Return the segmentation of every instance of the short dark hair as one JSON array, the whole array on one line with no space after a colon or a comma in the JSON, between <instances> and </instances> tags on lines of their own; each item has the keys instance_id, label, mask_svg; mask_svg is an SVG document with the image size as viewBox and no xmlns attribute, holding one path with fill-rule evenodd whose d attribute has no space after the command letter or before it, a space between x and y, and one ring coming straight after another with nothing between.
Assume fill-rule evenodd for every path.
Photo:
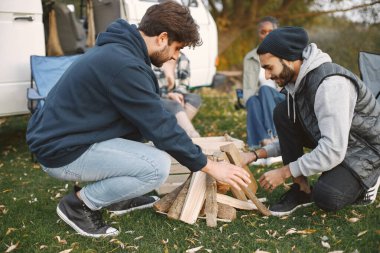
<instances>
[{"instance_id":1,"label":"short dark hair","mask_svg":"<svg viewBox=\"0 0 380 253\"><path fill-rule=\"evenodd\" d=\"M279 27L279 23L277 19L274 17L270 16L266 16L262 18L261 18L258 23L258 25L259 25L265 22L269 22L272 23L274 29L277 29Z\"/></svg>"},{"instance_id":2,"label":"short dark hair","mask_svg":"<svg viewBox=\"0 0 380 253\"><path fill-rule=\"evenodd\" d=\"M168 32L169 44L175 41L183 43L187 46L193 47L200 46L202 43L199 32L199 27L191 16L189 8L173 1L164 1L164 2L154 5L148 8L139 25L138 29L148 36L156 36L164 32Z\"/></svg>"}]
</instances>

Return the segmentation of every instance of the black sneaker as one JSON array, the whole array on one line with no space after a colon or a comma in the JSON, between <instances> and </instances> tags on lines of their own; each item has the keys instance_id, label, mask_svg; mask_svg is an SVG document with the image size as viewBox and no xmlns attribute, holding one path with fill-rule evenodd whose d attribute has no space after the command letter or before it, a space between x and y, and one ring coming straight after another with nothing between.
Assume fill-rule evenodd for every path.
<instances>
[{"instance_id":1,"label":"black sneaker","mask_svg":"<svg viewBox=\"0 0 380 253\"><path fill-rule=\"evenodd\" d=\"M152 207L155 202L159 200L159 197L155 196L142 196L138 197L127 200L112 204L106 207L109 211L116 215L120 215L139 209L143 209L147 208Z\"/></svg>"},{"instance_id":2,"label":"black sneaker","mask_svg":"<svg viewBox=\"0 0 380 253\"><path fill-rule=\"evenodd\" d=\"M100 211L94 211L90 209L77 197L75 192L70 194L63 197L59 203L57 207L57 213L59 217L80 234L85 236L94 237L98 237L115 236L119 234L118 230L105 224L102 219L102 215Z\"/></svg>"},{"instance_id":3,"label":"black sneaker","mask_svg":"<svg viewBox=\"0 0 380 253\"><path fill-rule=\"evenodd\" d=\"M380 176L379 176L375 185L367 190L354 204L354 205L361 206L366 206L374 203L375 202L378 191L380 184Z\"/></svg>"},{"instance_id":4,"label":"black sneaker","mask_svg":"<svg viewBox=\"0 0 380 253\"><path fill-rule=\"evenodd\" d=\"M279 202L270 207L269 210L270 210L272 215L280 217L285 215L289 215L290 214L300 207L303 207L308 206L312 204L311 195L311 193L308 194L302 191L300 191L300 186L295 183L291 185L291 189L284 193L280 199Z\"/></svg>"}]
</instances>

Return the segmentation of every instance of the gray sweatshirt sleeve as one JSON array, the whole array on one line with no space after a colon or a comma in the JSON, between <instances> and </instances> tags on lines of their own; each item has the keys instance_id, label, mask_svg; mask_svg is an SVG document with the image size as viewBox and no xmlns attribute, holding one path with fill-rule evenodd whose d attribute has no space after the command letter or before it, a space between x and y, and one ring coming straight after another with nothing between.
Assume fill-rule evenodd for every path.
<instances>
[{"instance_id":1,"label":"gray sweatshirt sleeve","mask_svg":"<svg viewBox=\"0 0 380 253\"><path fill-rule=\"evenodd\" d=\"M343 161L347 149L349 132L353 116L354 109L357 98L357 93L354 84L347 78L340 76L332 76L324 80L319 87L316 94L314 108L318 122L318 125L321 133L321 137L316 148L309 153L305 154L296 161L289 164L290 170L293 177L304 176L308 176L329 170L333 168Z\"/></svg>"}]
</instances>

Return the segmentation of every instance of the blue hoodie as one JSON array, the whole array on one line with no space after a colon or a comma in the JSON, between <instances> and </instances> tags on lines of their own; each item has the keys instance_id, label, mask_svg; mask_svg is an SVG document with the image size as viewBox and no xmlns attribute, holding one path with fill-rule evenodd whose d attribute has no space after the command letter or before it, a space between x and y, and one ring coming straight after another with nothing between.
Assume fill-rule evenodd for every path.
<instances>
[{"instance_id":1,"label":"blue hoodie","mask_svg":"<svg viewBox=\"0 0 380 253\"><path fill-rule=\"evenodd\" d=\"M46 167L55 168L69 164L86 151L92 144L115 138L124 138L136 141L149 140L153 142L156 147L167 152L182 164L192 171L198 171L206 165L207 159L198 146L194 145L183 129L177 125L176 118L164 109L160 100L157 80L151 68L151 64L146 45L136 26L128 24L125 20L119 19L110 25L105 33L100 33L96 42L96 46L84 54L70 66L50 92L43 107L39 109L34 113L29 121L26 138L31 152L35 154L39 162Z\"/></svg>"}]
</instances>

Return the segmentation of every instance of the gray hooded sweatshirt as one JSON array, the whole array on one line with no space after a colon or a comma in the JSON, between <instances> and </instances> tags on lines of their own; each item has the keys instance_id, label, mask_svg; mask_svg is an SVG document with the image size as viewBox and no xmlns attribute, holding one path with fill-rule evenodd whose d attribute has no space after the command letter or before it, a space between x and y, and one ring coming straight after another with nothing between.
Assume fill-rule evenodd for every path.
<instances>
[{"instance_id":1,"label":"gray hooded sweatshirt","mask_svg":"<svg viewBox=\"0 0 380 253\"><path fill-rule=\"evenodd\" d=\"M349 133L357 97L357 92L353 83L347 78L340 76L332 76L325 79L318 88L315 98L314 110L318 121L318 125L321 133L321 137L316 148L289 164L290 170L293 177L304 176L309 176L330 170L342 162L346 154L348 142ZM331 62L330 56L317 48L316 44L312 43L303 51L303 62L301 66L299 74L295 83L288 83L285 87L289 94L293 99L301 81L308 73L322 64L327 62ZM269 157L277 156L281 155L279 142L275 142L263 148L267 151ZM295 108L291 111L288 105L288 115L292 111L295 119Z\"/></svg>"}]
</instances>

